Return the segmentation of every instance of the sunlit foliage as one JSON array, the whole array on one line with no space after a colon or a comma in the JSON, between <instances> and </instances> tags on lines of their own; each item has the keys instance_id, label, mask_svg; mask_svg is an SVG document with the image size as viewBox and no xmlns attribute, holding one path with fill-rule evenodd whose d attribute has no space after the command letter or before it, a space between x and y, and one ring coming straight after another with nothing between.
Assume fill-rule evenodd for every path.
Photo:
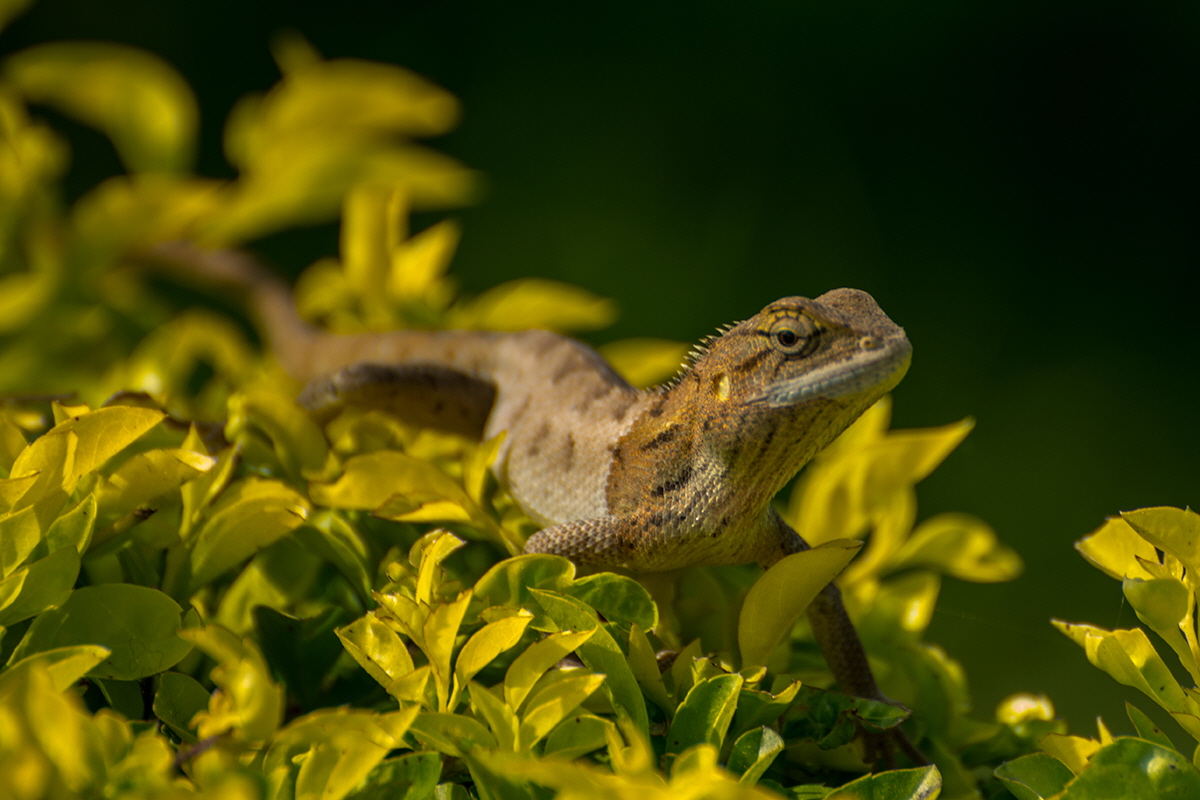
<instances>
[{"instance_id":1,"label":"sunlit foliage","mask_svg":"<svg viewBox=\"0 0 1200 800\"><path fill-rule=\"evenodd\" d=\"M275 44L280 83L237 103L226 124L225 152L238 177L223 182L193 175L197 105L182 77L152 54L110 44L44 44L11 57L0 81L0 392L0 555L0 796L18 798L311 798L774 797L971 797L1003 791L991 768L1016 756L1000 775L1020 798L1106 765L1132 765L1147 746L1170 748L1150 727L1137 745L1069 738L1046 701L1013 697L990 723L971 718L963 671L947 653L923 640L943 575L982 583L1014 578L1021 562L980 519L954 513L917 522L915 488L968 434L970 421L922 431L888 431L888 402L877 405L810 467L793 491L785 516L817 546L771 568L699 568L671 576L581 575L562 557L518 554L533 525L490 475L500 439L479 443L418 429L381 411L347 410L321 425L293 401L298 388L228 320L210 311L181 310L156 286L152 247L173 240L233 248L289 227L342 216L340 253L315 260L297 283L302 314L336 332L416 327L599 329L614 319L613 304L576 287L529 279L460 298L447 272L459 234L452 220L410 234L408 211L470 201L477 182L471 171L414 140L449 130L459 109L449 94L395 65L324 58L294 35ZM1151 545L1128 544L1115 570L1137 612L1182 655L1196 652L1189 553L1155 561L1160 519L1129 519ZM824 692L832 682L802 619L807 602L837 575L886 693L908 708ZM126 169L65 207L58 185L70 158L63 140L37 116L45 104L106 134ZM863 776L861 733L902 725L937 765ZM671 341L633 340L603 347L617 368L640 386L670 377L687 348ZM1136 635L1071 629L1103 668ZM1194 691L1175 688L1155 698L1195 728Z\"/></svg>"}]
</instances>

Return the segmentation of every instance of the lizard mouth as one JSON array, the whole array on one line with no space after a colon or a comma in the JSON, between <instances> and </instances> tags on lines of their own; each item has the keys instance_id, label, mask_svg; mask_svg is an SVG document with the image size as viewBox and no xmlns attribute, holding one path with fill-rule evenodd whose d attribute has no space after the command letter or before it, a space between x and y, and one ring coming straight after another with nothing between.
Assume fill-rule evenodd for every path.
<instances>
[{"instance_id":1,"label":"lizard mouth","mask_svg":"<svg viewBox=\"0 0 1200 800\"><path fill-rule=\"evenodd\" d=\"M815 399L840 399L875 389L881 394L899 382L906 371L911 359L911 344L902 336L867 349L861 349L853 357L820 366L802 375L771 385L750 399L748 403L774 408L792 406Z\"/></svg>"}]
</instances>

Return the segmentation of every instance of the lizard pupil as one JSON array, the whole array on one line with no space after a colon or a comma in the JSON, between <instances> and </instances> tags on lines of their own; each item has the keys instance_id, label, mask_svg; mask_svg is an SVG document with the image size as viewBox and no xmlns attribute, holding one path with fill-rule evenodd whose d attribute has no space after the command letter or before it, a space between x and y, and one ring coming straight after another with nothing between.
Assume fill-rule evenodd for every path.
<instances>
[{"instance_id":1,"label":"lizard pupil","mask_svg":"<svg viewBox=\"0 0 1200 800\"><path fill-rule=\"evenodd\" d=\"M777 334L777 339L782 346L789 347L795 345L798 340L798 337L795 331L788 329L782 329Z\"/></svg>"}]
</instances>

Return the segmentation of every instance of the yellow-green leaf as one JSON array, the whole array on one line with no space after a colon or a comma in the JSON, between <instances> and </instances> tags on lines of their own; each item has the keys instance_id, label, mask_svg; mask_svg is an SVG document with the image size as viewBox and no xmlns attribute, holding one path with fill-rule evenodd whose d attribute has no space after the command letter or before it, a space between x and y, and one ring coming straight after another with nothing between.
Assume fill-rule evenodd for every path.
<instances>
[{"instance_id":1,"label":"yellow-green leaf","mask_svg":"<svg viewBox=\"0 0 1200 800\"><path fill-rule=\"evenodd\" d=\"M772 651L781 642L820 591L847 565L861 546L861 542L849 540L835 540L812 549L789 555L774 565L756 581L748 593L739 616L738 641L743 666L765 665Z\"/></svg>"},{"instance_id":2,"label":"yellow-green leaf","mask_svg":"<svg viewBox=\"0 0 1200 800\"><path fill-rule=\"evenodd\" d=\"M631 623L628 659L633 674L644 694L660 708L669 717L674 715L675 706L666 690L660 669L652 647L646 635L637 624Z\"/></svg>"},{"instance_id":3,"label":"yellow-green leaf","mask_svg":"<svg viewBox=\"0 0 1200 800\"><path fill-rule=\"evenodd\" d=\"M531 748L571 713L603 683L605 676L600 674L587 674L556 681L530 697L526 711L522 714L517 743L517 751L525 751Z\"/></svg>"},{"instance_id":4,"label":"yellow-green leaf","mask_svg":"<svg viewBox=\"0 0 1200 800\"><path fill-rule=\"evenodd\" d=\"M1040 740L1040 744L1045 752L1055 757L1077 775L1086 768L1088 760L1101 747L1100 742L1083 737L1053 733L1049 733Z\"/></svg>"},{"instance_id":5,"label":"yellow-green leaf","mask_svg":"<svg viewBox=\"0 0 1200 800\"><path fill-rule=\"evenodd\" d=\"M1139 559L1157 563L1158 556L1153 545L1140 536L1127 521L1119 517L1108 518L1100 528L1076 542L1075 547L1088 561L1111 577L1121 581L1124 577L1148 578L1154 577L1139 563Z\"/></svg>"},{"instance_id":6,"label":"yellow-green leaf","mask_svg":"<svg viewBox=\"0 0 1200 800\"><path fill-rule=\"evenodd\" d=\"M395 680L413 671L414 665L404 643L392 629L382 622L371 612L335 632L345 648L360 666L382 686L387 687Z\"/></svg>"},{"instance_id":7,"label":"yellow-green leaf","mask_svg":"<svg viewBox=\"0 0 1200 800\"><path fill-rule=\"evenodd\" d=\"M472 718L461 715L442 713L421 713L411 726L411 731L419 738L429 743L433 748L449 755L460 757L477 749L492 750L497 747L497 740L482 724Z\"/></svg>"},{"instance_id":8,"label":"yellow-green leaf","mask_svg":"<svg viewBox=\"0 0 1200 800\"><path fill-rule=\"evenodd\" d=\"M237 441L248 427L254 427L264 432L270 440L283 467L289 476L296 478L321 472L328 453L328 445L323 434L307 412L288 397L274 391L262 389L249 391L233 398L230 403L230 416L226 432L230 441Z\"/></svg>"},{"instance_id":9,"label":"yellow-green leaf","mask_svg":"<svg viewBox=\"0 0 1200 800\"><path fill-rule=\"evenodd\" d=\"M501 284L471 300L459 303L447 313L448 326L457 328L511 331L535 328L563 332L601 329L608 326L616 319L617 311L614 302L575 286L542 279L524 279Z\"/></svg>"},{"instance_id":10,"label":"yellow-green leaf","mask_svg":"<svg viewBox=\"0 0 1200 800\"><path fill-rule=\"evenodd\" d=\"M308 513L307 503L297 492L281 482L259 479L248 479L235 484L223 494L202 529L195 534L191 554L191 586L199 587L276 541L304 522Z\"/></svg>"},{"instance_id":11,"label":"yellow-green leaf","mask_svg":"<svg viewBox=\"0 0 1200 800\"><path fill-rule=\"evenodd\" d=\"M156 589L128 584L113 584L80 587L61 606L39 614L14 652L14 659L51 649L77 645L101 645L111 650L109 656L91 671L92 677L134 680L156 674L178 663L192 648L175 633L182 623L182 610L171 598ZM73 553L73 549L65 548L62 552Z\"/></svg>"},{"instance_id":12,"label":"yellow-green leaf","mask_svg":"<svg viewBox=\"0 0 1200 800\"><path fill-rule=\"evenodd\" d=\"M1143 630L1139 628L1124 630L1107 630L1088 625L1052 620L1053 625L1083 648L1090 662L1122 684L1139 689L1169 712L1193 713L1197 710L1159 656Z\"/></svg>"},{"instance_id":13,"label":"yellow-green leaf","mask_svg":"<svg viewBox=\"0 0 1200 800\"><path fill-rule=\"evenodd\" d=\"M669 340L649 338L632 338L609 343L600 347L599 352L622 377L637 388L647 388L667 381L680 371L691 348L690 344Z\"/></svg>"},{"instance_id":14,"label":"yellow-green leaf","mask_svg":"<svg viewBox=\"0 0 1200 800\"><path fill-rule=\"evenodd\" d=\"M1019 575L1023 565L1016 551L1000 543L991 527L973 515L946 513L930 518L917 527L895 556L891 568L898 571L910 567L931 567L963 580L979 582L993 582L1011 580Z\"/></svg>"},{"instance_id":15,"label":"yellow-green leaf","mask_svg":"<svg viewBox=\"0 0 1200 800\"><path fill-rule=\"evenodd\" d=\"M441 562L452 553L464 546L466 542L443 530L435 530L426 535L414 545L413 552L420 551L417 563L418 571L415 598L419 604L432 605L436 590L439 586L442 571Z\"/></svg>"},{"instance_id":16,"label":"yellow-green leaf","mask_svg":"<svg viewBox=\"0 0 1200 800\"><path fill-rule=\"evenodd\" d=\"M1121 513L1121 517L1152 545L1177 556L1190 571L1200 571L1200 515L1190 509L1181 509L1169 507L1156 507Z\"/></svg>"},{"instance_id":17,"label":"yellow-green leaf","mask_svg":"<svg viewBox=\"0 0 1200 800\"><path fill-rule=\"evenodd\" d=\"M212 694L207 711L197 715L197 736L202 739L231 731L241 741L260 742L269 738L278 727L284 712L284 690L271 677L270 671L261 653L250 639L241 639L219 626L210 623L197 628L187 628L179 631L179 636L191 642L217 663L211 674L212 680L220 690Z\"/></svg>"},{"instance_id":18,"label":"yellow-green leaf","mask_svg":"<svg viewBox=\"0 0 1200 800\"><path fill-rule=\"evenodd\" d=\"M461 508L472 504L460 485L431 463L392 450L381 450L350 457L343 466L343 474L334 483L311 483L309 493L315 503L333 508L372 510L378 509L393 496L415 496L423 503L438 499Z\"/></svg>"},{"instance_id":19,"label":"yellow-green leaf","mask_svg":"<svg viewBox=\"0 0 1200 800\"><path fill-rule=\"evenodd\" d=\"M585 643L596 632L594 628L586 631L553 633L527 647L510 665L504 681L504 701L513 709L519 709L530 691L544 673L553 665Z\"/></svg>"},{"instance_id":20,"label":"yellow-green leaf","mask_svg":"<svg viewBox=\"0 0 1200 800\"><path fill-rule=\"evenodd\" d=\"M649 720L644 698L621 649L609 632L599 625L594 611L579 600L552 592L534 589L532 593L535 600L560 630L582 630L596 628L588 640L577 646L576 652L587 667L594 672L608 676L602 685L605 696L616 710L618 719L628 718L640 735L648 735Z\"/></svg>"},{"instance_id":21,"label":"yellow-green leaf","mask_svg":"<svg viewBox=\"0 0 1200 800\"><path fill-rule=\"evenodd\" d=\"M461 233L460 226L447 219L396 245L392 250L390 268L387 277L388 294L394 301L405 303L419 300L435 306L440 305L444 294L438 290L443 285L442 278L457 246Z\"/></svg>"},{"instance_id":22,"label":"yellow-green leaf","mask_svg":"<svg viewBox=\"0 0 1200 800\"><path fill-rule=\"evenodd\" d=\"M213 468L217 461L207 455L180 448L147 451L131 457L102 481L96 492L98 512L102 519L110 521L143 506L176 489L186 482Z\"/></svg>"},{"instance_id":23,"label":"yellow-green leaf","mask_svg":"<svg viewBox=\"0 0 1200 800\"><path fill-rule=\"evenodd\" d=\"M178 171L187 168L192 161L198 114L195 98L186 82L169 64L147 52L123 45L95 42L49 43L29 48L9 58L4 74L29 99L50 104L105 133L111 139L126 167L132 171Z\"/></svg>"},{"instance_id":24,"label":"yellow-green leaf","mask_svg":"<svg viewBox=\"0 0 1200 800\"><path fill-rule=\"evenodd\" d=\"M516 645L520 640L532 617L528 616L512 616L487 624L469 638L460 651L455 664L454 693L449 704L451 712L457 704L457 695L474 677L478 672L487 666L501 654Z\"/></svg>"},{"instance_id":25,"label":"yellow-green leaf","mask_svg":"<svg viewBox=\"0 0 1200 800\"><path fill-rule=\"evenodd\" d=\"M520 722L513 709L484 686L472 681L470 685L470 703L475 716L484 720L496 738L500 749L511 751L517 750L517 739Z\"/></svg>"},{"instance_id":26,"label":"yellow-green leaf","mask_svg":"<svg viewBox=\"0 0 1200 800\"><path fill-rule=\"evenodd\" d=\"M17 586L19 592L13 600L0 609L0 626L9 626L61 605L67 600L71 593L80 569L80 554L74 547L63 547L19 570L0 583L0 593L11 590L11 586Z\"/></svg>"},{"instance_id":27,"label":"yellow-green leaf","mask_svg":"<svg viewBox=\"0 0 1200 800\"><path fill-rule=\"evenodd\" d=\"M467 590L461 593L453 602L440 604L433 608L423 627L424 649L432 668L438 694L440 712L447 710L450 698L451 676L451 655L458 630L471 598L471 591Z\"/></svg>"},{"instance_id":28,"label":"yellow-green leaf","mask_svg":"<svg viewBox=\"0 0 1200 800\"><path fill-rule=\"evenodd\" d=\"M55 691L61 692L73 685L108 657L112 651L108 648L98 645L74 645L46 650L30 655L14 663L6 669L0 678L0 687L13 680L20 672L36 668L45 670L52 680Z\"/></svg>"},{"instance_id":29,"label":"yellow-green leaf","mask_svg":"<svg viewBox=\"0 0 1200 800\"><path fill-rule=\"evenodd\" d=\"M41 540L41 529L33 506L28 506L17 511L0 516L0 576L7 577L22 564Z\"/></svg>"}]
</instances>

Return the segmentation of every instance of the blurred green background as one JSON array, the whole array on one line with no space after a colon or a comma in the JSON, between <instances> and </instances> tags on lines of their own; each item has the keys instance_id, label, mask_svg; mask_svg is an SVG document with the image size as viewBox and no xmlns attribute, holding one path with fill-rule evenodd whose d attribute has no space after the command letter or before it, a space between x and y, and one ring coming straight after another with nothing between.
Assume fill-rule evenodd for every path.
<instances>
[{"instance_id":1,"label":"blurred green background","mask_svg":"<svg viewBox=\"0 0 1200 800\"><path fill-rule=\"evenodd\" d=\"M869 290L915 342L914 366L895 396L897 426L937 425L973 414L978 429L921 490L922 516L951 509L979 514L1025 556L1027 573L1011 585L946 584L930 636L965 664L981 714L1013 691L1047 692L1076 731L1089 732L1098 713L1117 731L1131 732L1121 704L1135 697L1086 664L1082 651L1049 628L1050 615L1112 627L1136 624L1115 583L1083 563L1071 544L1117 510L1194 502L1200 470L1198 290L1200 6L1192 2L922 3L805 2L568 4L463 2L326 3L133 0L42 0L0 36L0 53L48 40L85 38L127 42L162 55L182 71L199 96L203 116L200 173L231 176L220 152L221 126L235 98L278 80L267 43L281 29L299 30L327 56L355 56L404 64L456 93L467 112L459 130L433 144L487 175L484 202L456 214L467 231L453 269L469 292L529 274L572 281L619 300L624 316L596 340L645 335L694 340L778 297L849 285ZM67 186L76 195L120 167L101 135L45 112L70 138L75 157ZM337 249L336 227L324 226L263 241L260 250L290 273Z\"/></svg>"}]
</instances>

